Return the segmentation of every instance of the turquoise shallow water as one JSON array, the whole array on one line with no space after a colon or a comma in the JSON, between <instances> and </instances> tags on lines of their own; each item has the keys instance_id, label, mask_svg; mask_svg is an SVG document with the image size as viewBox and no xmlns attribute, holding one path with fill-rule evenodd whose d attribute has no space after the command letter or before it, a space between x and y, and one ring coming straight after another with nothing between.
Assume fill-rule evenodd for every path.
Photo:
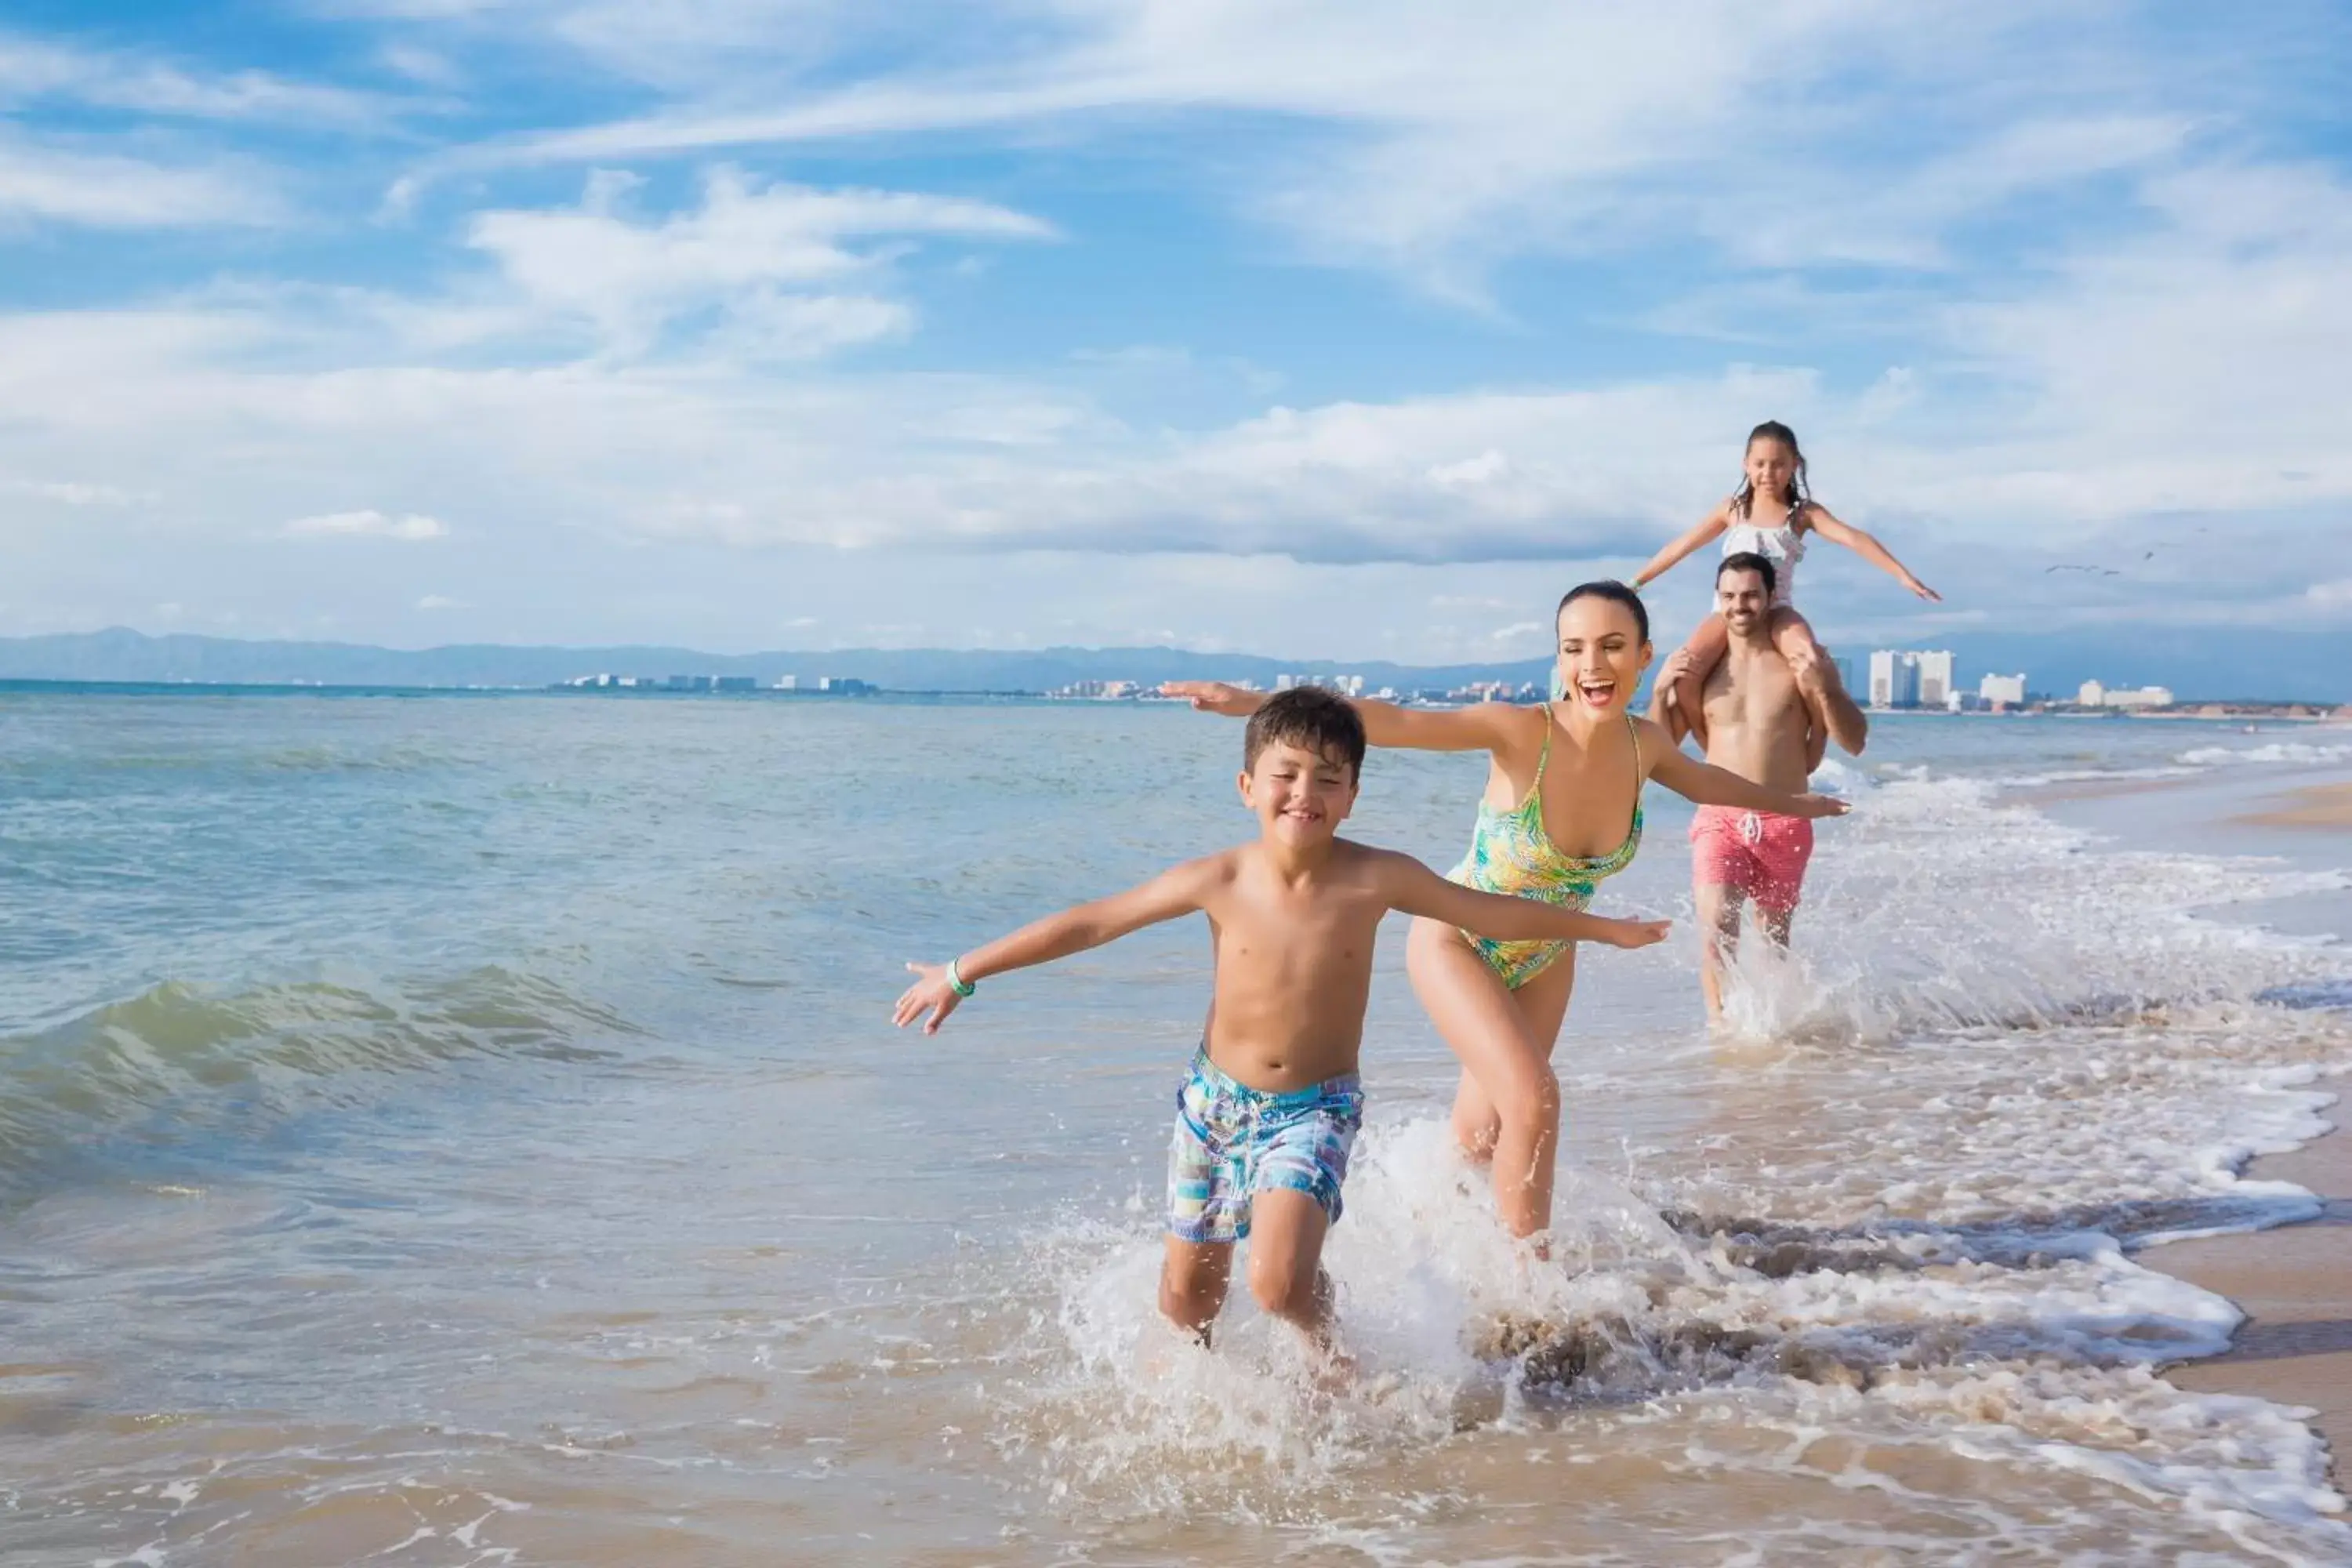
<instances>
[{"instance_id":1,"label":"turquoise shallow water","mask_svg":"<svg viewBox=\"0 0 2352 1568\"><path fill-rule=\"evenodd\" d=\"M2279 1413L2174 1396L2145 1367L2221 1342L2227 1307L2140 1270L2115 1243L2298 1212L2228 1173L2247 1150L2309 1135L2351 1047L2337 1012L2258 1000L2352 973L2333 946L2265 925L2263 900L2340 890L2336 840L2201 839L2136 796L2127 843L2007 802L2006 783L2138 773L2251 791L2352 765L2352 737L2155 724L1889 720L1836 782L1863 804L1826 837L1800 967L1756 967L1738 1042L1703 1040L1688 951L1589 955L1560 1063L1570 1095L1568 1258L1557 1279L1517 1277L1436 1130L1452 1069L1385 950L1367 1040L1371 1131L1334 1256L1375 1386L1335 1413L1285 1392L1280 1346L1244 1312L1218 1358L1169 1364L1149 1337L1148 1286L1168 1100L1202 1012L1205 933L1180 925L995 986L929 1044L885 1026L902 967L1241 836L1236 727L1170 709L1087 705L44 692L0 697L0 1397L1 1551L13 1562L525 1562L1717 1560L1735 1519L1761 1560L1978 1546L2026 1562L2132 1538L2323 1562L2348 1548L2306 1433ZM1473 759L1375 754L1355 831L1444 865L1458 852L1482 773ZM1681 803L1653 792L1651 841L1609 907L1685 913ZM1483 1326L1508 1310L1577 1335L1576 1374L1542 1387L1475 1352Z\"/></svg>"}]
</instances>

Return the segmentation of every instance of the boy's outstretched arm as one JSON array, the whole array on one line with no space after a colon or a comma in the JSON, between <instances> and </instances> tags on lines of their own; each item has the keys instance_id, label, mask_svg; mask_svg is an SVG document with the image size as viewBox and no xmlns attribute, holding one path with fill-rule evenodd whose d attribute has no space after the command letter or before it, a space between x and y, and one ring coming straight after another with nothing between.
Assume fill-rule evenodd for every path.
<instances>
[{"instance_id":1,"label":"boy's outstretched arm","mask_svg":"<svg viewBox=\"0 0 2352 1568\"><path fill-rule=\"evenodd\" d=\"M1941 595L1925 584L1867 531L1845 523L1815 503L1808 513L1807 525L1822 538L1848 548L1888 574L1918 596L1933 602L1941 602Z\"/></svg>"},{"instance_id":2,"label":"boy's outstretched arm","mask_svg":"<svg viewBox=\"0 0 2352 1568\"><path fill-rule=\"evenodd\" d=\"M1129 890L1045 917L952 960L957 976L969 987L992 975L1051 962L1108 942L1140 928L1201 910L1212 889L1227 876L1231 858L1223 854L1183 864ZM910 963L906 966L919 977L900 996L894 1010L894 1024L901 1028L928 1013L923 1033L933 1034L963 999L950 979L949 965Z\"/></svg>"},{"instance_id":3,"label":"boy's outstretched arm","mask_svg":"<svg viewBox=\"0 0 2352 1568\"><path fill-rule=\"evenodd\" d=\"M1367 742L1373 746L1440 751L1495 750L1511 745L1516 738L1511 728L1515 717L1534 711L1510 704L1481 703L1461 709L1408 709L1383 700L1348 698L1364 724ZM1171 681L1160 687L1162 695L1187 700L1195 710L1245 719L1265 704L1271 695L1212 681Z\"/></svg>"},{"instance_id":4,"label":"boy's outstretched arm","mask_svg":"<svg viewBox=\"0 0 2352 1568\"><path fill-rule=\"evenodd\" d=\"M1385 853L1390 906L1497 940L1564 940L1595 942L1624 948L1644 947L1664 940L1669 930L1669 921L1618 919L1574 911L1531 899L1498 895L1466 888L1440 877L1423 863L1406 855Z\"/></svg>"},{"instance_id":5,"label":"boy's outstretched arm","mask_svg":"<svg viewBox=\"0 0 2352 1568\"><path fill-rule=\"evenodd\" d=\"M1696 804L1722 805L1777 815L1812 818L1845 815L1850 805L1839 797L1815 793L1790 795L1758 784L1725 769L1696 760L1670 744L1665 731L1643 721L1650 732L1641 752L1650 764L1650 778Z\"/></svg>"},{"instance_id":6,"label":"boy's outstretched arm","mask_svg":"<svg viewBox=\"0 0 2352 1568\"><path fill-rule=\"evenodd\" d=\"M1639 590L1712 540L1721 535L1727 526L1728 515L1725 506L1720 505L1697 524L1663 547L1632 579L1631 585Z\"/></svg>"}]
</instances>

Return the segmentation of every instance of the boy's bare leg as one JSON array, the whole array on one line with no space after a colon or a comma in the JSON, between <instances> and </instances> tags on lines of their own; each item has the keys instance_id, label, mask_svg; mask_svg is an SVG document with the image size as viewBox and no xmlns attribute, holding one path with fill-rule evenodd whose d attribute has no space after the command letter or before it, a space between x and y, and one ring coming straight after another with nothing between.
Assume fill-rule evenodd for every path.
<instances>
[{"instance_id":1,"label":"boy's bare leg","mask_svg":"<svg viewBox=\"0 0 2352 1568\"><path fill-rule=\"evenodd\" d=\"M1206 1346L1210 1343L1211 1328L1227 1296L1234 1245L1228 1242L1195 1243L1166 1237L1159 1298L1160 1310L1171 1324Z\"/></svg>"},{"instance_id":2,"label":"boy's bare leg","mask_svg":"<svg viewBox=\"0 0 2352 1568\"><path fill-rule=\"evenodd\" d=\"M1253 1194L1247 1272L1250 1293L1262 1310L1297 1327L1322 1356L1327 1371L1343 1373L1349 1369L1334 1339L1334 1286L1319 1264L1329 1221L1320 1204L1308 1193L1286 1188L1266 1188Z\"/></svg>"},{"instance_id":3,"label":"boy's bare leg","mask_svg":"<svg viewBox=\"0 0 2352 1568\"><path fill-rule=\"evenodd\" d=\"M1722 968L1737 949L1745 899L1738 889L1723 884L1701 884L1695 888L1696 920L1702 935L1701 986L1710 1023L1720 1023L1722 1016Z\"/></svg>"}]
</instances>

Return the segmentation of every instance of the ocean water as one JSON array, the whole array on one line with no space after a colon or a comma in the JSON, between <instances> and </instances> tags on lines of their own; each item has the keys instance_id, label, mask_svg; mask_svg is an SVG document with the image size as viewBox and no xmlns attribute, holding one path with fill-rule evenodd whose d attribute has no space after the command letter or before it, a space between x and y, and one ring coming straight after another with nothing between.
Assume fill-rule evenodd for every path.
<instances>
[{"instance_id":1,"label":"ocean water","mask_svg":"<svg viewBox=\"0 0 2352 1568\"><path fill-rule=\"evenodd\" d=\"M1404 984L1401 928L1386 939L1367 1037L1368 1124L1330 1256L1361 1386L1318 1394L1244 1299L1213 1354L1171 1343L1150 1306L1166 1123L1205 1000L1206 932L1180 924L988 988L931 1041L887 1027L903 969L1249 832L1233 793L1238 727L1168 708L1031 704L37 693L0 697L0 1557L11 1564L2139 1563L2352 1561L2352 1531L2313 1433L2286 1407L2175 1391L2154 1369L2225 1345L2235 1310L2145 1266L2166 1238L2308 1215L2308 1194L2241 1178L2246 1158L2316 1136L2352 1054L2345 839L2210 827L2227 802L2352 770L2346 731L2066 721L1883 721L1866 759L1826 771L1858 808L1824 832L1794 961L1745 964L1729 1038L1702 1030L1690 931L1649 952L1588 952L1559 1062L1569 1103L1555 1261L1532 1268L1504 1245L1443 1126L1454 1068ZM1444 865L1467 834L1479 760L1375 752L1353 831ZM1687 915L1685 807L1654 790L1650 841L1602 907ZM2168 786L2084 805L2018 793L2090 780Z\"/></svg>"}]
</instances>

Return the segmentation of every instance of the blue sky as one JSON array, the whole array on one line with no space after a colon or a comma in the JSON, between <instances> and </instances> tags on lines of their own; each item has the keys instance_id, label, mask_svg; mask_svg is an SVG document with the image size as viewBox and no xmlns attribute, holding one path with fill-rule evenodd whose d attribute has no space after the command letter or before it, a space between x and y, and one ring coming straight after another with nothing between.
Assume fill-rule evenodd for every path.
<instances>
[{"instance_id":1,"label":"blue sky","mask_svg":"<svg viewBox=\"0 0 2352 1568\"><path fill-rule=\"evenodd\" d=\"M1573 580L1630 570L1730 487L1747 427L1778 416L1804 436L1819 494L1946 592L1927 608L1853 559L1809 561L1801 597L1833 644L2015 646L2127 681L2155 619L2238 665L2346 645L2352 540L2352 25L2340 5L1658 4L1645 7L1386 0L236 0L207 6L16 3L0 50L0 634L101 627L377 641L677 642L720 648L1141 643L1427 662L1539 655L1548 605ZM1659 593L1670 631L1703 605L1704 571L1685 567Z\"/></svg>"}]
</instances>

